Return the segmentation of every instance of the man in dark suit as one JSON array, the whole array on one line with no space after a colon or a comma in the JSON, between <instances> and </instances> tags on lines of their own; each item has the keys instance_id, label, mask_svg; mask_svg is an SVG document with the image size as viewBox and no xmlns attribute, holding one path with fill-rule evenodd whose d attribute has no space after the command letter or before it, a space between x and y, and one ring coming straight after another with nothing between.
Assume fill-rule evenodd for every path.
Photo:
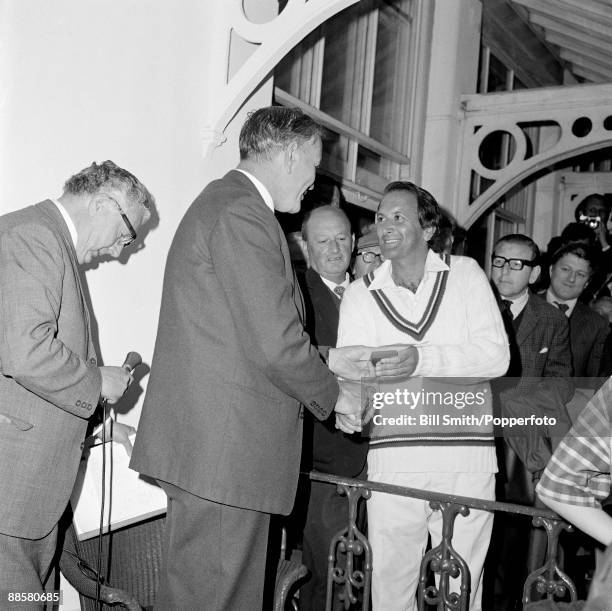
<instances>
[{"instance_id":1,"label":"man in dark suit","mask_svg":"<svg viewBox=\"0 0 612 611\"><path fill-rule=\"evenodd\" d=\"M564 434L563 429L569 430L570 424L564 404L572 397L573 387L570 379L572 372L567 321L560 311L546 303L541 297L530 292L528 286L536 281L540 272L538 247L529 237L522 234L511 234L501 238L493 248L491 278L499 293L507 316L511 319L513 336L508 339L516 345L515 358L510 365L510 371L515 379L511 387L502 392L502 407L510 412L535 409L542 416L556 417L558 425L547 440L539 434L528 438L539 446L536 453L534 447L527 448L526 437L508 436L508 441L515 449L529 471L537 476L545 466L550 456L550 440ZM533 488L529 497L533 499Z\"/></svg>"},{"instance_id":2,"label":"man in dark suit","mask_svg":"<svg viewBox=\"0 0 612 611\"><path fill-rule=\"evenodd\" d=\"M522 234L513 234L502 237L495 245L492 256L491 279L500 294L510 345L511 361L506 379L497 381L494 387L499 393L500 408L503 416L513 417L546 416L557 419L554 427L525 426L502 429L505 442L502 447L504 458L501 468L505 478L503 489L504 500L526 504L536 503L534 487L547 463L555 446L571 426L565 405L572 395L573 386L569 378L572 372L567 321L560 311L550 305L541 297L530 292L529 285L536 281L540 272L538 247L532 239ZM497 524L495 538L500 539L502 572L498 574L507 596L516 595L525 576L525 563L517 562L521 555L518 549L521 543L527 540L524 523L515 524L513 520L504 518L504 523ZM525 548L522 553L529 563L526 570L530 571L541 566L546 548L545 534L531 528L529 535L529 551Z\"/></svg>"},{"instance_id":3,"label":"man in dark suit","mask_svg":"<svg viewBox=\"0 0 612 611\"><path fill-rule=\"evenodd\" d=\"M344 212L334 206L323 206L313 209L305 218L302 225L302 236L307 248L309 267L301 281L306 304L306 328L315 346L336 346L340 301L350 279L348 273L354 242L349 220ZM310 492L303 541L303 562L310 569L311 577L300 589L300 610L319 611L325 607L327 583L328 553L332 537L348 524L348 505L345 497L339 496L335 486L314 481L310 485ZM356 477L361 475L365 465L368 447L366 439L356 435L348 435L337 429L329 420L321 422L307 416L304 429L312 434L311 444L305 434L305 467L339 476ZM342 603L335 597L333 608L341 608Z\"/></svg>"},{"instance_id":4,"label":"man in dark suit","mask_svg":"<svg viewBox=\"0 0 612 611\"><path fill-rule=\"evenodd\" d=\"M609 325L606 319L578 299L594 274L596 255L589 246L581 242L572 242L563 246L552 255L550 269L550 285L546 293L546 301L562 311L569 320L570 344L572 355L573 373L576 378L596 378L590 382L584 381L580 384L592 388L599 387L597 377L602 375L602 356L606 339L609 333Z\"/></svg>"},{"instance_id":5,"label":"man in dark suit","mask_svg":"<svg viewBox=\"0 0 612 611\"><path fill-rule=\"evenodd\" d=\"M131 380L130 374L121 367L99 366L92 341L90 319L77 266L100 256L118 257L124 247L136 238L136 230L149 218L152 199L145 187L131 174L109 161L99 164L95 163L69 179L61 196L0 217L0 596L0 608L11 608L6 599L8 592L41 593L55 552L58 522L67 505L76 477L88 421L102 397L113 403L121 397Z\"/></svg>"},{"instance_id":6,"label":"man in dark suit","mask_svg":"<svg viewBox=\"0 0 612 611\"><path fill-rule=\"evenodd\" d=\"M333 413L339 386L303 329L303 299L291 265L287 243L273 211L298 212L304 193L312 187L321 157L321 128L298 109L268 107L250 114L240 133L240 166L207 186L186 213L176 233L167 260L160 317L151 374L131 463L133 469L158 479L169 497L164 565L157 605L160 609L253 610L261 609L270 514L288 514L292 508L297 486L302 438L303 405L321 421ZM327 365L338 374L358 379L365 372L370 350L351 347L347 352L330 349Z\"/></svg>"}]
</instances>

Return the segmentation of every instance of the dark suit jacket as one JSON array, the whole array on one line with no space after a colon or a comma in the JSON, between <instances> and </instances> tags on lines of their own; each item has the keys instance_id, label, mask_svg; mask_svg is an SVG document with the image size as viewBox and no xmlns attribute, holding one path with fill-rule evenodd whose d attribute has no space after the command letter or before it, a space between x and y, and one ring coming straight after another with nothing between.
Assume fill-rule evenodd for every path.
<instances>
[{"instance_id":1,"label":"dark suit jacket","mask_svg":"<svg viewBox=\"0 0 612 611\"><path fill-rule=\"evenodd\" d=\"M530 378L554 378L551 382L556 383L561 390L564 397L570 399L574 388L569 380L572 374L572 369L568 321L564 314L557 308L547 303L545 299L537 295L531 294L522 313L516 338L521 360L521 376L525 378L524 385L531 384Z\"/></svg>"},{"instance_id":2,"label":"dark suit jacket","mask_svg":"<svg viewBox=\"0 0 612 611\"><path fill-rule=\"evenodd\" d=\"M570 333L570 341L574 373L574 377L598 377L601 373L601 364L604 345L609 332L609 324L607 320L589 307L578 301L569 319Z\"/></svg>"},{"instance_id":3,"label":"dark suit jacket","mask_svg":"<svg viewBox=\"0 0 612 611\"><path fill-rule=\"evenodd\" d=\"M365 464L368 448L367 440L357 435L347 435L335 428L335 423L331 418L321 422L307 416L305 426L304 463L305 468L313 467L320 471L341 476L354 477L361 472ZM304 275L298 275L304 296L306 307L306 328L314 345L336 347L340 301L324 283L319 274L310 268Z\"/></svg>"},{"instance_id":4,"label":"dark suit jacket","mask_svg":"<svg viewBox=\"0 0 612 611\"><path fill-rule=\"evenodd\" d=\"M297 485L301 449L303 416L301 403L323 420L333 411L338 391L337 382L317 354L303 328L303 299L292 268L287 243L273 212L267 206L248 177L235 170L208 185L189 208L176 233L167 259L158 332L150 377L131 462L134 469L212 501L269 513L290 513Z\"/></svg>"},{"instance_id":5,"label":"dark suit jacket","mask_svg":"<svg viewBox=\"0 0 612 611\"><path fill-rule=\"evenodd\" d=\"M58 521L68 502L75 480L87 424L97 404L101 387L101 379L91 338L89 315L84 299L78 271L76 255L67 227L56 206L48 201L0 217L0 379L0 533L31 539L47 535Z\"/></svg>"},{"instance_id":6,"label":"dark suit jacket","mask_svg":"<svg viewBox=\"0 0 612 611\"><path fill-rule=\"evenodd\" d=\"M512 375L520 375L519 379L514 380L512 386L501 393L501 403L503 415L511 417L548 416L556 419L557 425L551 428L538 428L532 425L525 427L504 428L503 432L506 439L530 472L536 472L544 468L551 454L551 438L557 442L572 426L565 406L573 394L572 371L568 321L562 312L537 295L531 294L522 313L517 330L511 340L515 342L517 350L511 350L511 354L518 354L519 363L511 362Z\"/></svg>"}]
</instances>

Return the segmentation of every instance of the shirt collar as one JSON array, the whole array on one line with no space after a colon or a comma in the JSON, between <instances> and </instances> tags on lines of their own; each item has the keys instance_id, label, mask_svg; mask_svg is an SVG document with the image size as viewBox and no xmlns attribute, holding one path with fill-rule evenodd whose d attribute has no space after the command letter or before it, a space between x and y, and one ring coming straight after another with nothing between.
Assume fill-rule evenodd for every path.
<instances>
[{"instance_id":1,"label":"shirt collar","mask_svg":"<svg viewBox=\"0 0 612 611\"><path fill-rule=\"evenodd\" d=\"M512 300L507 299L501 296L505 301L510 301L510 310L513 316L513 318L517 318L523 310L527 303L529 299L530 294L528 289L526 288L522 294L516 298Z\"/></svg>"},{"instance_id":2,"label":"shirt collar","mask_svg":"<svg viewBox=\"0 0 612 611\"><path fill-rule=\"evenodd\" d=\"M374 272L374 278L369 287L369 290L373 290L391 288L397 287L392 277L392 260L385 260ZM437 253L436 253L429 248L425 262L423 280L430 273L448 270L450 268Z\"/></svg>"},{"instance_id":3,"label":"shirt collar","mask_svg":"<svg viewBox=\"0 0 612 611\"><path fill-rule=\"evenodd\" d=\"M546 291L546 301L557 308L557 304L565 304L569 307L565 312L566 317L570 317L577 302L579 298L575 298L571 300L564 300L557 297L553 294L550 288Z\"/></svg>"},{"instance_id":4,"label":"shirt collar","mask_svg":"<svg viewBox=\"0 0 612 611\"><path fill-rule=\"evenodd\" d=\"M77 229L72 219L63 205L59 201L55 199L51 199L52 203L54 203L58 209L64 220L68 228L74 247L76 248L78 237Z\"/></svg>"},{"instance_id":5,"label":"shirt collar","mask_svg":"<svg viewBox=\"0 0 612 611\"><path fill-rule=\"evenodd\" d=\"M319 275L324 284L333 292L334 290L337 286L341 286L346 289L348 287L350 280L348 272L347 271L345 278L345 279L342 283L338 284L335 283L325 278L320 274Z\"/></svg>"},{"instance_id":6,"label":"shirt collar","mask_svg":"<svg viewBox=\"0 0 612 611\"><path fill-rule=\"evenodd\" d=\"M273 199L270 193L263 183L248 171L236 167L236 170L244 174L248 178L249 178L261 196L267 206L274 212L275 209Z\"/></svg>"}]
</instances>

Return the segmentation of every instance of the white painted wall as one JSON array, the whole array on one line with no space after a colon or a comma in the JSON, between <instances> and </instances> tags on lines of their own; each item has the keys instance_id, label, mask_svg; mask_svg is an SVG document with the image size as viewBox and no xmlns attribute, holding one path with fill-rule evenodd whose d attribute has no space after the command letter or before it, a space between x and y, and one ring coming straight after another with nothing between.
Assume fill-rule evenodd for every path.
<instances>
[{"instance_id":1,"label":"white painted wall","mask_svg":"<svg viewBox=\"0 0 612 611\"><path fill-rule=\"evenodd\" d=\"M452 213L456 213L455 193L458 187L456 174L458 165L458 150L460 136L458 111L462 94L474 93L476 89L480 40L481 0L435 0L435 5L424 143L422 155L422 185L432 193L439 203Z\"/></svg>"}]
</instances>

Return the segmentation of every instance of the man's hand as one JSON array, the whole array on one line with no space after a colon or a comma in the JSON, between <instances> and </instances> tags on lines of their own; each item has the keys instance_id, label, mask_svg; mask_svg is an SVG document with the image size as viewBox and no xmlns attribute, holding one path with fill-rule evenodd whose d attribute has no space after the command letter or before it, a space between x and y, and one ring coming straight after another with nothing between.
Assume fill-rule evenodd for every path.
<instances>
[{"instance_id":1,"label":"man's hand","mask_svg":"<svg viewBox=\"0 0 612 611\"><path fill-rule=\"evenodd\" d=\"M129 435L135 435L136 431L134 427L114 421L112 418L108 418L105 425L105 429L106 439L123 445L128 456L131 457L133 445ZM102 438L102 426L100 426L100 430L94 434L100 441Z\"/></svg>"},{"instance_id":2,"label":"man's hand","mask_svg":"<svg viewBox=\"0 0 612 611\"><path fill-rule=\"evenodd\" d=\"M414 372L418 363L418 351L416 347L411 345L400 344L396 345L382 346L376 349L382 351L393 350L397 351L397 356L383 358L376 363L375 370L376 377L406 377L411 376Z\"/></svg>"},{"instance_id":3,"label":"man's hand","mask_svg":"<svg viewBox=\"0 0 612 611\"><path fill-rule=\"evenodd\" d=\"M129 385L133 380L132 376L125 368L116 366L100 366L100 370L102 377L101 397L105 399L110 403L115 403L123 396Z\"/></svg>"},{"instance_id":4,"label":"man's hand","mask_svg":"<svg viewBox=\"0 0 612 611\"><path fill-rule=\"evenodd\" d=\"M327 363L329 368L335 375L349 380L358 381L365 377L372 377L374 374L374 368L370 360L370 356L374 348L363 346L347 346L339 348L330 348Z\"/></svg>"},{"instance_id":5,"label":"man's hand","mask_svg":"<svg viewBox=\"0 0 612 611\"><path fill-rule=\"evenodd\" d=\"M362 398L361 391L361 385L353 383L340 383L340 393L335 407L336 417L336 427L348 434L351 434L361 430L361 412L362 408L361 403Z\"/></svg>"}]
</instances>

